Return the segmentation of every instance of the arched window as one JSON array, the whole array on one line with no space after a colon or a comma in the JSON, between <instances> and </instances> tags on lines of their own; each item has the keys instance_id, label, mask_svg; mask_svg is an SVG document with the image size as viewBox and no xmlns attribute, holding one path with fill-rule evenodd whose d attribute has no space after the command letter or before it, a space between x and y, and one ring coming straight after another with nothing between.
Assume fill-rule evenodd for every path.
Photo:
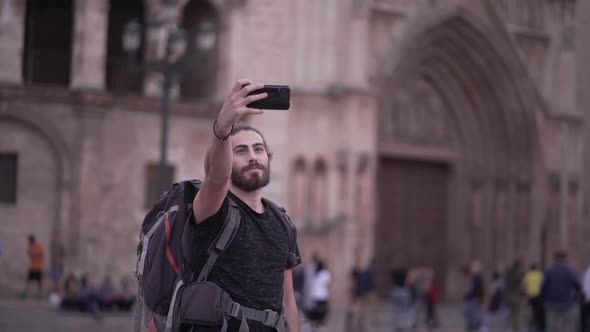
<instances>
[{"instance_id":1,"label":"arched window","mask_svg":"<svg viewBox=\"0 0 590 332\"><path fill-rule=\"evenodd\" d=\"M348 199L349 187L350 183L349 172L349 160L350 158L348 150L342 149L337 153L336 162L337 167L336 188L335 194L336 198L336 208L338 209L337 216L340 217L344 216L346 214L347 206L349 203Z\"/></svg>"},{"instance_id":2,"label":"arched window","mask_svg":"<svg viewBox=\"0 0 590 332\"><path fill-rule=\"evenodd\" d=\"M70 78L70 70L72 47L72 37L73 9L71 0L27 0L26 5L24 50L23 55L23 80L25 84L43 84L63 86L69 86Z\"/></svg>"},{"instance_id":3,"label":"arched window","mask_svg":"<svg viewBox=\"0 0 590 332\"><path fill-rule=\"evenodd\" d=\"M192 0L184 7L182 26L187 34L187 41L186 62L188 66L187 73L181 79L181 93L182 97L196 99L213 97L216 84L216 76L218 64L218 52L220 25L215 10L208 1L198 0Z\"/></svg>"},{"instance_id":4,"label":"arched window","mask_svg":"<svg viewBox=\"0 0 590 332\"><path fill-rule=\"evenodd\" d=\"M142 82L143 76L141 71L132 69L130 65L128 55L123 48L122 39L125 25L131 21L136 20L143 25L144 13L143 5L141 0L110 0L110 7L108 27L107 57L106 64L106 84L107 90L114 92L127 92L140 93L142 88ZM138 63L143 59L144 47L143 42L139 50L136 54Z\"/></svg>"},{"instance_id":5,"label":"arched window","mask_svg":"<svg viewBox=\"0 0 590 332\"><path fill-rule=\"evenodd\" d=\"M318 225L322 224L327 221L328 215L328 205L329 203L327 195L328 191L328 183L327 166L325 161L321 159L317 159L314 165L311 187L313 190L310 196L310 205L312 212L312 217Z\"/></svg>"},{"instance_id":6,"label":"arched window","mask_svg":"<svg viewBox=\"0 0 590 332\"><path fill-rule=\"evenodd\" d=\"M309 219L309 215L307 201L306 197L308 192L307 189L307 173L306 175L307 166L303 157L299 157L293 162L292 177L292 186L290 191L292 196L292 209L291 215L296 221Z\"/></svg>"}]
</instances>

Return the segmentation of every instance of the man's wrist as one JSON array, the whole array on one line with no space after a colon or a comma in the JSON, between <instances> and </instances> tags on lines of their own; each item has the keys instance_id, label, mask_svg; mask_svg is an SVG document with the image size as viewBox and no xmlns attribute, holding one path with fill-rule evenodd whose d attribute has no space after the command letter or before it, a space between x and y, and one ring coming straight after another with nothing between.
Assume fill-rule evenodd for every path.
<instances>
[{"instance_id":1,"label":"man's wrist","mask_svg":"<svg viewBox=\"0 0 590 332\"><path fill-rule=\"evenodd\" d=\"M222 141L224 141L230 136L233 129L233 125L228 126L224 124L223 120L220 120L219 118L214 121L213 126L213 133L215 137Z\"/></svg>"}]
</instances>

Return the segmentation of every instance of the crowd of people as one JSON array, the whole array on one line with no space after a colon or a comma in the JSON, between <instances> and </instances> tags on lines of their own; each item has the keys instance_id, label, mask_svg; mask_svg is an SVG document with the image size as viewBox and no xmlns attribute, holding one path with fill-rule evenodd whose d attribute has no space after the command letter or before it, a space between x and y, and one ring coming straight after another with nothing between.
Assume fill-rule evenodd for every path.
<instances>
[{"instance_id":1,"label":"crowd of people","mask_svg":"<svg viewBox=\"0 0 590 332\"><path fill-rule=\"evenodd\" d=\"M69 274L65 279L62 292L59 295L59 305L62 310L69 311L74 311L87 312L95 314L107 311L117 311L130 312L136 299L136 291L131 286L129 279L125 278L122 281L120 286L118 287L113 283L111 277L106 276L101 284L96 287L91 284L87 275L82 275L79 279L73 274Z\"/></svg>"},{"instance_id":2,"label":"crowd of people","mask_svg":"<svg viewBox=\"0 0 590 332\"><path fill-rule=\"evenodd\" d=\"M556 252L554 264L543 272L537 264L532 264L526 272L521 261L516 259L505 271L496 271L492 274L487 295L482 265L477 261L465 268L466 287L463 299L463 310L466 331L487 331L493 324L505 327L509 332L528 331L543 332L590 331L590 266L581 277L568 263L566 253ZM124 278L117 287L110 276L106 276L100 285L92 285L87 275L77 277L71 273L62 279L64 249L52 248L52 261L59 264L52 264L51 272L52 286L52 301L65 311L88 312L98 316L103 311L131 311L137 293L128 278ZM393 305L393 331L410 331L421 325L434 330L440 323L435 309L440 297L433 268L423 267L410 270L398 268L391 273L392 288L390 297ZM309 264L294 273L293 279L297 303L303 318L309 322L313 330L325 325L330 311L330 287L332 276L324 261L318 254L314 254ZM372 264L361 266L356 263L351 272L351 305L346 325L349 331L371 330L371 324L377 323L375 306L377 302L375 272ZM38 295L42 292L44 248L31 234L28 238L29 245L27 250L30 260L28 275L22 297L26 297L31 283L37 283ZM527 315L526 324L522 324L523 313Z\"/></svg>"},{"instance_id":3,"label":"crowd of people","mask_svg":"<svg viewBox=\"0 0 590 332\"><path fill-rule=\"evenodd\" d=\"M546 332L573 332L577 331L586 332L590 331L588 319L590 314L590 266L581 277L567 262L567 255L563 252L556 252L555 261L549 268L542 272L537 264L531 264L529 271L524 270L523 263L519 260L515 260L506 271L497 271L493 273L489 296L485 296L484 280L481 264L477 262L472 263L470 267L464 270L468 280L464 297L464 314L467 331L487 331L494 321L507 331L514 332L523 331ZM525 305L529 307L526 311Z\"/></svg>"},{"instance_id":4,"label":"crowd of people","mask_svg":"<svg viewBox=\"0 0 590 332\"><path fill-rule=\"evenodd\" d=\"M393 306L393 329L395 332L410 331L414 330L419 326L423 326L429 329L434 329L438 327L439 321L436 309L436 305L439 300L439 289L435 280L434 270L429 267L421 267L409 270L401 268L393 270L391 275L392 283L391 299Z\"/></svg>"},{"instance_id":5,"label":"crowd of people","mask_svg":"<svg viewBox=\"0 0 590 332\"><path fill-rule=\"evenodd\" d=\"M131 311L136 298L136 291L133 287L129 278L123 278L119 287L114 284L111 277L107 275L99 286L93 286L86 273L78 277L73 273L69 273L64 279L63 275L64 269L63 260L65 253L63 246L58 245L59 241L52 241L51 252L51 267L50 271L51 283L50 301L64 311L71 311L88 312L98 317L100 312L109 311ZM43 286L43 276L45 249L32 233L28 238L28 245L27 252L30 261L25 286L21 295L23 299L28 296L31 284L36 284L37 298L42 298L44 293Z\"/></svg>"},{"instance_id":6,"label":"crowd of people","mask_svg":"<svg viewBox=\"0 0 590 332\"><path fill-rule=\"evenodd\" d=\"M487 331L494 324L505 327L505 331L565 332L574 331L589 332L590 298L590 266L581 278L568 263L566 253L556 252L554 264L543 272L537 264L532 264L526 272L521 261L516 259L505 271L493 271L489 285L489 294L486 294L485 280L480 262L474 262L464 270L467 281L463 304L466 331ZM100 313L107 311L131 311L136 295L129 279L123 279L118 288L108 275L99 286L92 285L87 275L77 277L71 273L63 279L63 248L51 247L52 260L51 271L53 301L64 311L88 312L100 319ZM433 268L423 267L410 270L396 268L391 275L392 286L390 295L393 306L393 330L398 332L415 330L420 324L431 329L438 327L439 322L436 312L436 304L440 299ZM318 254L314 254L309 265L294 275L294 285L301 314L310 324L312 332L325 325L330 311L330 287L332 276L324 261ZM363 267L356 263L351 272L351 308L346 326L349 331L368 331L377 321L375 306L377 301L375 274L372 264ZM37 283L39 296L42 292L44 248L31 234L28 238L28 252L30 263L26 283L22 296L26 298L31 283ZM527 323L522 325L524 311Z\"/></svg>"},{"instance_id":7,"label":"crowd of people","mask_svg":"<svg viewBox=\"0 0 590 332\"><path fill-rule=\"evenodd\" d=\"M465 330L483 332L490 330L494 326L499 327L501 331L514 332L524 331L537 332L590 332L590 266L581 276L567 263L567 255L563 252L556 252L554 263L543 272L537 264L531 264L527 272L520 260L516 260L504 271L493 271L489 284L483 274L483 266L477 261L464 268L466 280L463 298L463 315L465 319ZM440 324L436 309L440 294L433 269L428 267L420 267L409 270L401 268L391 272L392 285L390 299L393 306L392 329L397 332L414 331L419 327L435 330ZM371 298L375 295L375 278L373 269L370 265L362 269L356 267L353 271L353 293L351 318L349 331L368 331L371 327L365 323L376 322L375 317L370 317L367 313L376 313ZM361 303L366 313L358 311ZM359 323L358 318L366 322Z\"/></svg>"},{"instance_id":8,"label":"crowd of people","mask_svg":"<svg viewBox=\"0 0 590 332\"><path fill-rule=\"evenodd\" d=\"M429 267L420 267L409 270L405 269L397 269L393 271L391 277L392 281L391 298L393 306L393 318L392 322L394 331L412 331L421 326L434 329L440 325L436 309L440 296L440 292L435 280L434 270ZM314 254L310 264L306 264L305 268L297 270L294 276L294 285L297 296L297 302L304 320L310 322L311 331L315 331L326 324L330 311L330 288L331 274L317 254ZM380 300L377 293L376 274L373 262L363 265L357 262L353 267L350 274L350 305L346 316L345 329L350 332L371 331L380 325L378 305Z\"/></svg>"}]
</instances>

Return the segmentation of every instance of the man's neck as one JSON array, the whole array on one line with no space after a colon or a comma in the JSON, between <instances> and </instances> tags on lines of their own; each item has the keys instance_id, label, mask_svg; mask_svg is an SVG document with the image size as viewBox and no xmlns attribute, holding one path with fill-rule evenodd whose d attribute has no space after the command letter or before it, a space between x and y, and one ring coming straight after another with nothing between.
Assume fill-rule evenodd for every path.
<instances>
[{"instance_id":1,"label":"man's neck","mask_svg":"<svg viewBox=\"0 0 590 332\"><path fill-rule=\"evenodd\" d=\"M232 184L230 188L231 192L251 208L258 213L264 212L264 207L262 203L262 188L252 192L248 192L244 191L237 187Z\"/></svg>"}]
</instances>

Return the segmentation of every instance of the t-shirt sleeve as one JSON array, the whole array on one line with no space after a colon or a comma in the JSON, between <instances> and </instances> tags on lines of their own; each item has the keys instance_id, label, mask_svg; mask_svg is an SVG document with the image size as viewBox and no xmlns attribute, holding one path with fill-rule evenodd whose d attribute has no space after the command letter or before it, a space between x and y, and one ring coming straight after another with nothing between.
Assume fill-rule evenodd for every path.
<instances>
[{"instance_id":1,"label":"t-shirt sleeve","mask_svg":"<svg viewBox=\"0 0 590 332\"><path fill-rule=\"evenodd\" d=\"M188 243L182 243L190 249L184 250L185 258L197 272L203 265L207 256L207 250L221 228L229 210L229 199L226 197L219 210L213 215L197 224L194 219L194 213L189 223L190 227L184 229L187 234L183 235Z\"/></svg>"},{"instance_id":2,"label":"t-shirt sleeve","mask_svg":"<svg viewBox=\"0 0 590 332\"><path fill-rule=\"evenodd\" d=\"M302 262L299 251L297 241L297 231L295 226L291 222L290 226L292 229L292 242L289 249L290 251L289 253L289 257L287 261L286 269L291 269L297 266Z\"/></svg>"},{"instance_id":3,"label":"t-shirt sleeve","mask_svg":"<svg viewBox=\"0 0 590 332\"><path fill-rule=\"evenodd\" d=\"M214 214L201 222L201 223L197 224L194 218L194 214L193 213L192 223L199 232L209 232L211 231L216 232L215 230L219 231L220 228L228 214L229 208L229 200L227 196L223 201L219 210Z\"/></svg>"}]
</instances>

